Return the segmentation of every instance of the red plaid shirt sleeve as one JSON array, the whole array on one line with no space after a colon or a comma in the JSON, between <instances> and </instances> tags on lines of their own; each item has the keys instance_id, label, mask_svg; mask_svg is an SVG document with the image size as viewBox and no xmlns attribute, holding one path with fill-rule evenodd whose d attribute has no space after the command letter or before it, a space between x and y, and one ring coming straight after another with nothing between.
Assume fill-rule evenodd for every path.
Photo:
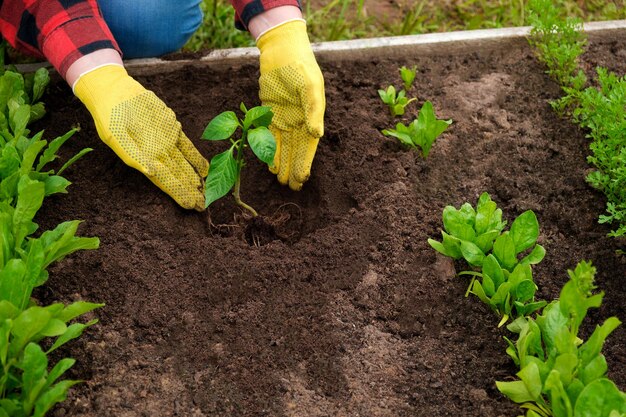
<instances>
[{"instance_id":1,"label":"red plaid shirt sleeve","mask_svg":"<svg viewBox=\"0 0 626 417\"><path fill-rule=\"evenodd\" d=\"M301 8L300 0L230 0L236 12L236 26L240 29L247 30L249 22L253 17L265 11L275 7L289 5L295 6Z\"/></svg>"},{"instance_id":2,"label":"red plaid shirt sleeve","mask_svg":"<svg viewBox=\"0 0 626 417\"><path fill-rule=\"evenodd\" d=\"M71 64L81 57L97 50L108 48L119 49L99 10L96 0L0 0L0 31L5 39L17 49L35 56L47 59L63 77Z\"/></svg>"}]
</instances>

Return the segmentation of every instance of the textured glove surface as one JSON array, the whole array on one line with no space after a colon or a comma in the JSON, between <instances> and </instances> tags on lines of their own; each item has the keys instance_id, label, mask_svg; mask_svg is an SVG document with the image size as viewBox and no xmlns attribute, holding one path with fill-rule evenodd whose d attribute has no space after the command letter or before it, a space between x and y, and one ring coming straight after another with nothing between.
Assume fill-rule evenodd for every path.
<instances>
[{"instance_id":1,"label":"textured glove surface","mask_svg":"<svg viewBox=\"0 0 626 417\"><path fill-rule=\"evenodd\" d=\"M258 45L260 52L260 98L263 105L271 106L274 113L273 123L270 127L277 141L277 150L271 171L277 175L280 183L287 184L294 190L300 190L309 177L312 164L320 137L323 135L323 120L325 108L324 79L312 51L306 30L306 24L302 21L292 21L273 28L259 38Z\"/></svg>"},{"instance_id":2,"label":"textured glove surface","mask_svg":"<svg viewBox=\"0 0 626 417\"><path fill-rule=\"evenodd\" d=\"M204 197L202 189L202 181L208 172L208 162L201 155L183 132L174 112L165 105L153 92L147 90L131 77L122 66L109 65L94 70L80 77L74 88L75 94L85 105L94 119L99 136L126 164L140 171L162 190L172 197L178 204L187 209L204 210Z\"/></svg>"}]
</instances>

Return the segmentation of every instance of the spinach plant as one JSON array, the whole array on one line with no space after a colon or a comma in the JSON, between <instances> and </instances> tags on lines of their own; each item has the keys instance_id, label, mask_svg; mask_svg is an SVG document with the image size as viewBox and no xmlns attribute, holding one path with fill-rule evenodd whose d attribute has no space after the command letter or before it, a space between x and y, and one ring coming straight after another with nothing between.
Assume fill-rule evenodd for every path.
<instances>
[{"instance_id":1,"label":"spinach plant","mask_svg":"<svg viewBox=\"0 0 626 417\"><path fill-rule=\"evenodd\" d=\"M34 237L39 227L33 220L47 195L65 192L70 182L60 175L65 169L89 150L80 151L56 172L47 165L56 159L58 150L73 134L73 130L49 143L42 139L43 132L30 136L29 123L43 116L45 108L39 100L48 82L48 73L44 68L29 76L23 76L0 65L0 380L0 417L44 416L55 404L64 400L70 387L79 381L59 380L75 361L69 358L60 359L50 370L48 355L64 344L80 336L84 329L96 323L94 319L86 323L70 322L82 315L103 305L81 301L67 305L59 303L40 307L31 297L34 288L43 285L48 279L48 268L50 264L80 249L96 249L99 244L98 238L82 238L75 235L80 221L67 221Z\"/></svg>"},{"instance_id":2,"label":"spinach plant","mask_svg":"<svg viewBox=\"0 0 626 417\"><path fill-rule=\"evenodd\" d=\"M408 91L410 90L416 77L417 68L415 65L413 68L409 68L403 65L400 69L400 74L404 85L404 89Z\"/></svg>"},{"instance_id":3,"label":"spinach plant","mask_svg":"<svg viewBox=\"0 0 626 417\"><path fill-rule=\"evenodd\" d=\"M605 340L621 323L616 317L607 318L602 325L598 326L586 341L582 340L578 331L590 308L600 307L604 293L593 294L596 269L589 263L583 261L577 265L574 271L568 271L570 279L561 290L559 299L552 302L535 318L520 317L509 325L508 329L520 336L515 343L509 341L508 353L521 370L517 374L519 380L508 382L497 382L498 389L515 402L521 403L528 417L571 417L594 416L619 417L626 415L626 393L622 392L606 377L607 363L601 352Z\"/></svg>"},{"instance_id":4,"label":"spinach plant","mask_svg":"<svg viewBox=\"0 0 626 417\"><path fill-rule=\"evenodd\" d=\"M269 165L273 164L274 157L276 150L276 140L268 128L273 118L273 114L269 106L257 106L248 110L242 102L240 108L244 115L240 120L233 111L223 112L210 121L201 138L208 140L230 140L231 145L228 150L213 157L210 163L210 168L205 185L205 191L206 207L226 194L234 187L233 195L236 203L251 213L255 218L258 214L255 209L242 201L240 197L240 185L241 171L244 165L244 150L248 145L257 157L263 162ZM241 137L233 140L233 135L238 128L242 130Z\"/></svg>"},{"instance_id":5,"label":"spinach plant","mask_svg":"<svg viewBox=\"0 0 626 417\"><path fill-rule=\"evenodd\" d=\"M452 122L452 120L447 120L437 119L431 102L427 101L422 107L416 119L407 126L398 122L395 129L386 129L381 132L385 135L397 138L401 143L408 147L415 149L420 148L423 157L427 158L434 142L448 127Z\"/></svg>"},{"instance_id":6,"label":"spinach plant","mask_svg":"<svg viewBox=\"0 0 626 417\"><path fill-rule=\"evenodd\" d=\"M537 287L533 280L530 265L539 263L545 255L545 249L540 245L536 244L539 233L539 226L535 214L530 210L523 213L514 220L509 230L504 232L506 222L502 220L502 212L491 199L488 193L483 193L479 198L475 209L470 203L463 204L460 209L448 205L443 212L443 222L442 241L428 240L429 244L437 251L456 260L463 259L475 269L460 272L459 275L468 275L473 276L466 294L473 293L502 317L500 327L512 316L516 317L530 314L546 304L542 301L535 301L534 297Z\"/></svg>"},{"instance_id":7,"label":"spinach plant","mask_svg":"<svg viewBox=\"0 0 626 417\"><path fill-rule=\"evenodd\" d=\"M382 101L389 107L390 111L392 117L404 115L405 111L405 107L412 102L416 100L415 98L407 99L405 90L401 90L397 93L394 86L390 85L386 90L380 89L379 88L378 93Z\"/></svg>"}]
</instances>

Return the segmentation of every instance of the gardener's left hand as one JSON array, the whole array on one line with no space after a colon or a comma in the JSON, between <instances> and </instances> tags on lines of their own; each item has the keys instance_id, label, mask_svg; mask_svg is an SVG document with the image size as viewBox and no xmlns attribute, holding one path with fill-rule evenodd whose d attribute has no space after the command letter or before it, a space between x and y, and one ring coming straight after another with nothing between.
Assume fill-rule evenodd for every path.
<instances>
[{"instance_id":1,"label":"gardener's left hand","mask_svg":"<svg viewBox=\"0 0 626 417\"><path fill-rule=\"evenodd\" d=\"M203 178L207 175L209 164L183 132L174 112L170 109L152 92L146 89L129 75L121 65L103 65L80 76L75 83L74 92L85 105L94 119L99 136L126 164L138 170L148 177L154 184L169 195L183 208L201 211L205 209L202 188Z\"/></svg>"},{"instance_id":2,"label":"gardener's left hand","mask_svg":"<svg viewBox=\"0 0 626 417\"><path fill-rule=\"evenodd\" d=\"M277 151L271 171L277 175L280 183L287 184L294 190L300 190L309 177L312 164L320 137L324 134L323 121L325 106L324 80L311 48L304 20L296 18L288 20L261 33L256 40L260 51L260 99L264 105L271 106L274 113L273 123L270 127L277 141ZM250 29L254 36L253 27L254 21L251 21Z\"/></svg>"}]
</instances>

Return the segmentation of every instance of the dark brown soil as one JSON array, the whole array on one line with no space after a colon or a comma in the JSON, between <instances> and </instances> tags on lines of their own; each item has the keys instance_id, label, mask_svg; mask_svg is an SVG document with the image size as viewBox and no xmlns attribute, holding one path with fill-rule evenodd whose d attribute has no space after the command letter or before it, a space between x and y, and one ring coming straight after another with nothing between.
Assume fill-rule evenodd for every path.
<instances>
[{"instance_id":1,"label":"dark brown soil","mask_svg":"<svg viewBox=\"0 0 626 417\"><path fill-rule=\"evenodd\" d=\"M439 236L443 207L475 201L486 190L511 219L530 208L537 213L547 257L534 271L543 298L554 298L578 260L591 259L598 268L597 284L607 294L602 308L592 313L586 331L613 314L626 321L626 261L617 251L624 242L606 237L609 227L596 223L606 201L584 182L588 144L582 132L552 112L547 101L559 95L559 89L545 75L525 45L506 50L364 62L322 62L327 86L326 136L320 143L311 178L301 193L280 186L266 168L252 161L245 170L241 197L276 224L266 234L241 227L241 213L228 198L214 204L208 214L184 211L140 174L124 165L98 138L88 114L61 82L53 86L48 96L49 115L42 123L50 138L79 123L83 130L63 152L68 156L85 146L96 149L65 173L74 183L69 194L48 199L38 218L43 230L68 219L84 219L81 235L101 237L101 249L74 255L52 267L48 284L38 295L47 302L79 298L108 304L96 313L101 322L63 352L78 359L71 376L85 380L55 412L54 416L430 416L518 416L518 407L498 393L494 381L510 378L516 370L505 353L504 331L496 328L497 318L475 298L464 298L467 280L455 277L453 264L431 250L426 239ZM175 110L188 135L208 158L222 149L223 144L198 141L206 122L223 110L258 104L256 65L224 71L188 68L173 74L138 78ZM398 66L417 65L420 69L413 95L433 102L439 116L455 120L425 161L378 131L393 125L375 90L399 81ZM624 36L618 41L592 42L585 61L589 68L600 62L624 74L626 68ZM605 348L611 377L626 390L626 326L613 333Z\"/></svg>"}]
</instances>

